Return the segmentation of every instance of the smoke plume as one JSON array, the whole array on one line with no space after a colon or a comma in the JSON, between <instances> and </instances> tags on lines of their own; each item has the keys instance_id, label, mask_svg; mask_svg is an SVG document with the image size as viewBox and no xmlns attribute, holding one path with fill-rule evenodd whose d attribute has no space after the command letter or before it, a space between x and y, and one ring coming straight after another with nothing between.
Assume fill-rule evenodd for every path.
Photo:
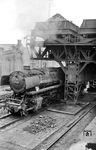
<instances>
[{"instance_id":1,"label":"smoke plume","mask_svg":"<svg viewBox=\"0 0 96 150\"><path fill-rule=\"evenodd\" d=\"M16 7L17 17L16 27L22 32L24 33L22 34L26 34L25 35L29 33L30 34L31 29L34 27L35 23L41 21L45 21L48 17L49 1L50 0L15 0Z\"/></svg>"}]
</instances>

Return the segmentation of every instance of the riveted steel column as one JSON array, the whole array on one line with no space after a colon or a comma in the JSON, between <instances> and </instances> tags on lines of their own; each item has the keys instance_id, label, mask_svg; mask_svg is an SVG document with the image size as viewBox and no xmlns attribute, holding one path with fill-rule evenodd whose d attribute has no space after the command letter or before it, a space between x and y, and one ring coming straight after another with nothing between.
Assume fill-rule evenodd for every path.
<instances>
[{"instance_id":1,"label":"riveted steel column","mask_svg":"<svg viewBox=\"0 0 96 150\"><path fill-rule=\"evenodd\" d=\"M70 59L68 55L67 54L66 65L65 80L65 89L64 94L65 92L64 100L67 102L76 103L78 98L79 90L79 50L78 52L76 51L74 59Z\"/></svg>"}]
</instances>

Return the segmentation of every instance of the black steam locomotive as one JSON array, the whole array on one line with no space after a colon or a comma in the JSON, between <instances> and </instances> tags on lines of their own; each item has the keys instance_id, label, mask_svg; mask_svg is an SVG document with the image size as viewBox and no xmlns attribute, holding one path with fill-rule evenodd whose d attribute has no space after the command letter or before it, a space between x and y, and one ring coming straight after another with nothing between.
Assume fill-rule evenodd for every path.
<instances>
[{"instance_id":1,"label":"black steam locomotive","mask_svg":"<svg viewBox=\"0 0 96 150\"><path fill-rule=\"evenodd\" d=\"M44 69L40 68L42 69L33 69L27 72L15 71L10 74L9 81L10 86L13 91L13 93L12 97L8 98L6 102L5 108L10 112L12 113L12 114L16 112L20 112L21 115L25 115L27 114L29 110L37 111L39 109L46 103L50 100L52 101L53 99L55 100L63 93L64 83L64 74L61 68L48 68Z\"/></svg>"}]
</instances>

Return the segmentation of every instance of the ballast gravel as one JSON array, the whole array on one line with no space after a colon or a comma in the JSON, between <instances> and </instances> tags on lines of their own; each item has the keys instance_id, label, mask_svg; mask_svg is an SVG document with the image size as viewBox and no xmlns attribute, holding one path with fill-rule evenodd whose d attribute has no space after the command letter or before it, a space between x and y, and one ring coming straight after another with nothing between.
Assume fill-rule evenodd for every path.
<instances>
[{"instance_id":1,"label":"ballast gravel","mask_svg":"<svg viewBox=\"0 0 96 150\"><path fill-rule=\"evenodd\" d=\"M49 116L44 116L40 115L39 118L38 118L34 121L31 122L30 125L29 125L24 128L23 129L23 130L28 132L32 134L36 134L42 131L44 131L48 128L55 128L56 126L56 119L53 118Z\"/></svg>"}]
</instances>

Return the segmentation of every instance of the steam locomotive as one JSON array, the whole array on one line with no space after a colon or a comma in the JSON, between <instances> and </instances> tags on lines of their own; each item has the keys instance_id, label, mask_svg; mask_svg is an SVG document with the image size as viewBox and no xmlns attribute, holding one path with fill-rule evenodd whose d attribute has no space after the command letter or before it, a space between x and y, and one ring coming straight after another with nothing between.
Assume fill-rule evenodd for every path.
<instances>
[{"instance_id":1,"label":"steam locomotive","mask_svg":"<svg viewBox=\"0 0 96 150\"><path fill-rule=\"evenodd\" d=\"M58 99L63 92L64 84L64 74L61 68L48 68L44 69L40 68L42 69L33 69L27 72L15 71L10 74L9 78L9 82L10 86L13 91L13 93L12 97L8 98L6 102L5 108L12 114L18 112L22 115L27 115L28 111L31 110L36 111L39 109L49 101L55 100Z\"/></svg>"}]
</instances>

